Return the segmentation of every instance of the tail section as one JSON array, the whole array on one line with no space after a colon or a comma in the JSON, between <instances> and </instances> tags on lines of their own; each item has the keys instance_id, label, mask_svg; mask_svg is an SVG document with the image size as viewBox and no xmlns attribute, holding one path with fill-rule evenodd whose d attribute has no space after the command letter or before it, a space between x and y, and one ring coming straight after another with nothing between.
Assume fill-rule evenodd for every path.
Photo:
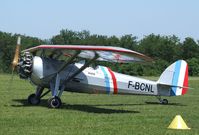
<instances>
[{"instance_id":1,"label":"tail section","mask_svg":"<svg viewBox=\"0 0 199 135\"><path fill-rule=\"evenodd\" d=\"M175 96L182 95L186 94L188 87L188 66L185 60L179 60L169 66L161 75L157 83L160 85L163 85L170 86L171 90L170 91L170 96Z\"/></svg>"}]
</instances>

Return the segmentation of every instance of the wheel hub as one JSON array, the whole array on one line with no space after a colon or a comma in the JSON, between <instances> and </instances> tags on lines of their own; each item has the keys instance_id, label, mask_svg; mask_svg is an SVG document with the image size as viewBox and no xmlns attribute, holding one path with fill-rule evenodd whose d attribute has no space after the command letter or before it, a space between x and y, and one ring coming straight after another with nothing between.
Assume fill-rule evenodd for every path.
<instances>
[{"instance_id":1,"label":"wheel hub","mask_svg":"<svg viewBox=\"0 0 199 135\"><path fill-rule=\"evenodd\" d=\"M51 103L52 103L52 105L56 107L59 106L59 102L55 99L53 99Z\"/></svg>"}]
</instances>

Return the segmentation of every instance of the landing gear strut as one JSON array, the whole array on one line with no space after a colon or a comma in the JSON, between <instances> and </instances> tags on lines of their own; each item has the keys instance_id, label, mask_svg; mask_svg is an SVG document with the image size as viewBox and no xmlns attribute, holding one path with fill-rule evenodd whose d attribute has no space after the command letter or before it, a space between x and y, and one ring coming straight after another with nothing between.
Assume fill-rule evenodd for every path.
<instances>
[{"instance_id":1,"label":"landing gear strut","mask_svg":"<svg viewBox=\"0 0 199 135\"><path fill-rule=\"evenodd\" d=\"M43 92L44 88L42 87L40 87L38 86L35 93L32 94L28 96L28 103L34 105L38 105L40 102L42 96L41 95Z\"/></svg>"},{"instance_id":2,"label":"landing gear strut","mask_svg":"<svg viewBox=\"0 0 199 135\"><path fill-rule=\"evenodd\" d=\"M159 96L157 96L158 99L161 104L166 105L168 104L168 100L166 99L161 99L161 97Z\"/></svg>"}]
</instances>

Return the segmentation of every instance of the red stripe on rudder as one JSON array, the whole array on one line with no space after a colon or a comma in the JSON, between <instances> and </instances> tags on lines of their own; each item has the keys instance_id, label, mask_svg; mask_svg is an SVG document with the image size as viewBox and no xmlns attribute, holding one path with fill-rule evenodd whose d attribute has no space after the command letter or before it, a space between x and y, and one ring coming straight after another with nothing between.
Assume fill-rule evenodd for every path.
<instances>
[{"instance_id":1,"label":"red stripe on rudder","mask_svg":"<svg viewBox=\"0 0 199 135\"><path fill-rule=\"evenodd\" d=\"M184 81L183 85L184 87L188 87L188 66L187 64L186 68ZM182 91L182 95L186 94L186 93L188 89L189 88L183 88Z\"/></svg>"},{"instance_id":2,"label":"red stripe on rudder","mask_svg":"<svg viewBox=\"0 0 199 135\"><path fill-rule=\"evenodd\" d=\"M107 68L111 75L113 81L114 93L115 94L119 93L118 92L117 82L116 78L114 74L110 68Z\"/></svg>"}]
</instances>

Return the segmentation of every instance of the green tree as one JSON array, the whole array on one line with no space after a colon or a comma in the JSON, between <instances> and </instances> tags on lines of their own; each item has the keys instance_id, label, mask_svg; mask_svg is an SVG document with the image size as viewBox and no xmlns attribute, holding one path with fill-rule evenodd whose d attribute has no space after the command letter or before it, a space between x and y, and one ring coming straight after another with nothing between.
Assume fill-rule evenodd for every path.
<instances>
[{"instance_id":1,"label":"green tree","mask_svg":"<svg viewBox=\"0 0 199 135\"><path fill-rule=\"evenodd\" d=\"M194 58L199 58L199 45L193 40L195 39L190 38L186 38L182 45L182 55L183 59L188 59L193 58L196 57Z\"/></svg>"},{"instance_id":2,"label":"green tree","mask_svg":"<svg viewBox=\"0 0 199 135\"><path fill-rule=\"evenodd\" d=\"M134 37L130 34L131 35L125 35L120 38L120 42L119 46L125 48L133 50L135 50L137 43L136 39L138 38Z\"/></svg>"},{"instance_id":3,"label":"green tree","mask_svg":"<svg viewBox=\"0 0 199 135\"><path fill-rule=\"evenodd\" d=\"M186 38L184 42L180 42L179 38L174 35L172 36L163 36L151 34L138 41L136 37L132 36L131 34L122 36L121 37L111 36L109 37L104 35L90 34L90 32L86 30L80 31L74 31L66 29L62 29L59 34L54 36L50 39L46 40L41 40L37 38L23 35L20 35L22 39L22 50L31 47L46 43L49 44L60 44L64 45L69 44L73 45L77 44L82 45L104 45L121 47L129 49L140 52L154 59L155 63L140 64L140 63L121 64L104 62L96 62L96 64L102 64L111 68L116 71L131 75L140 75L138 76L144 75L148 76L149 75L160 75L167 66L175 61L179 59L184 59L188 61L190 75L199 75L198 63L199 59L199 41L195 41L191 38ZM0 72L9 72L10 67L13 57L15 50L16 43L18 34L5 33L0 31Z\"/></svg>"},{"instance_id":4,"label":"green tree","mask_svg":"<svg viewBox=\"0 0 199 135\"><path fill-rule=\"evenodd\" d=\"M107 45L114 46L120 46L120 39L115 36L112 36L108 38L107 41Z\"/></svg>"},{"instance_id":5,"label":"green tree","mask_svg":"<svg viewBox=\"0 0 199 135\"><path fill-rule=\"evenodd\" d=\"M192 76L199 76L199 59L195 58L190 58L192 59L188 59L187 61L189 68L189 75Z\"/></svg>"},{"instance_id":6,"label":"green tree","mask_svg":"<svg viewBox=\"0 0 199 135\"><path fill-rule=\"evenodd\" d=\"M168 37L169 36L163 36L151 34L152 35L147 36L140 41L138 49L141 52L155 59L161 59L165 60L169 62L172 62L180 58L181 55L180 44L179 40L180 41L176 36L172 36Z\"/></svg>"}]
</instances>

